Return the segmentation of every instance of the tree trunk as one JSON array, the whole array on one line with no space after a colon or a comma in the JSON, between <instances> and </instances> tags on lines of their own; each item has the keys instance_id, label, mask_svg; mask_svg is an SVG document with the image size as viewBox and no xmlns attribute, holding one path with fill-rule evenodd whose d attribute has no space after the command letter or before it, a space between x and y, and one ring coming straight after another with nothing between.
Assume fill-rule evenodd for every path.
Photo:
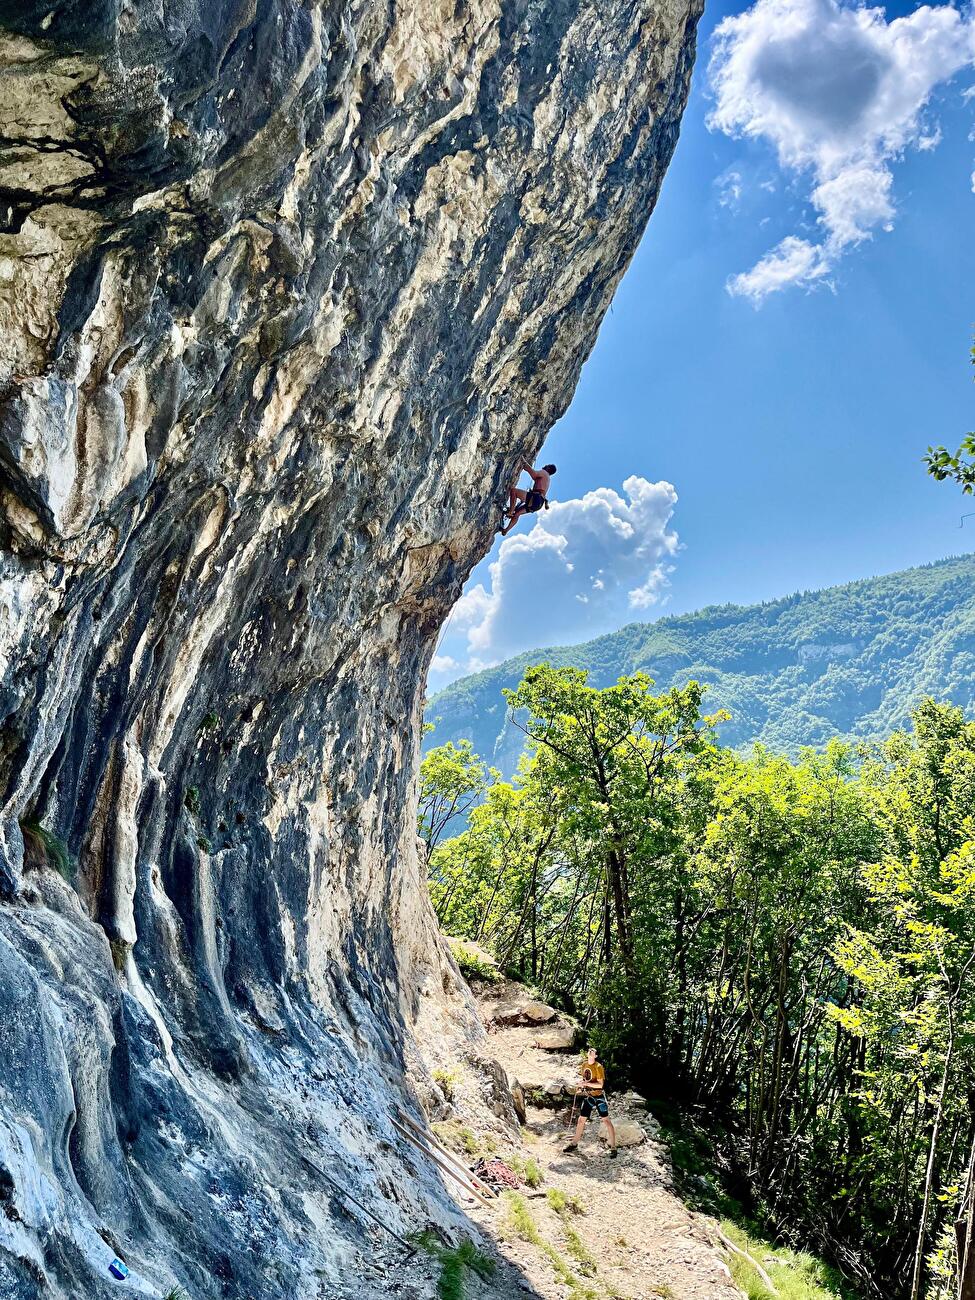
<instances>
[{"instance_id":1,"label":"tree trunk","mask_svg":"<svg viewBox=\"0 0 975 1300\"><path fill-rule=\"evenodd\" d=\"M945 1096L954 1047L953 1017L949 1008L949 1037L942 1074L940 1091L930 1138L920 1222L915 1249L910 1295L910 1300L919 1300L923 1273L925 1240L936 1165L937 1145L939 1136Z\"/></svg>"},{"instance_id":2,"label":"tree trunk","mask_svg":"<svg viewBox=\"0 0 975 1300\"><path fill-rule=\"evenodd\" d=\"M617 847L608 849L606 857L608 873L612 892L618 941L626 975L633 977L634 973L633 951L629 925L628 904L624 891L622 857Z\"/></svg>"},{"instance_id":3,"label":"tree trunk","mask_svg":"<svg viewBox=\"0 0 975 1300\"><path fill-rule=\"evenodd\" d=\"M957 1252L957 1268L958 1300L975 1300L975 1243L972 1238L975 1233L975 1137L973 1140L969 1157L964 1196L960 1216L955 1225Z\"/></svg>"}]
</instances>

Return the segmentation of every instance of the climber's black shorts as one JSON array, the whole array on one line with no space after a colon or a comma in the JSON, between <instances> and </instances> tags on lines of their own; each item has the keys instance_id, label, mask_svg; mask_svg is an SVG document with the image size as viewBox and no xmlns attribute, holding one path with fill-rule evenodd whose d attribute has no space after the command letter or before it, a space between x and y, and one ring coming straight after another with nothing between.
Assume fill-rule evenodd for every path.
<instances>
[{"instance_id":1,"label":"climber's black shorts","mask_svg":"<svg viewBox=\"0 0 975 1300\"><path fill-rule=\"evenodd\" d=\"M601 1118L608 1118L609 1111L605 1097L596 1098L587 1096L583 1100L581 1106L581 1116L588 1120L595 1109Z\"/></svg>"}]
</instances>

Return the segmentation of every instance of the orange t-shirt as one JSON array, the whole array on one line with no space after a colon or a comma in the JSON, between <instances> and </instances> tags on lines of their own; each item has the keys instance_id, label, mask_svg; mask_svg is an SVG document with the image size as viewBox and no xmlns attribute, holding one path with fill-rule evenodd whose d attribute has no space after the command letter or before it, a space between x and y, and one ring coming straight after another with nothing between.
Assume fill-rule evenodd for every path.
<instances>
[{"instance_id":1,"label":"orange t-shirt","mask_svg":"<svg viewBox=\"0 0 975 1300\"><path fill-rule=\"evenodd\" d=\"M587 1095L598 1096L602 1094L605 1077L605 1070L601 1063L597 1062L590 1066L587 1060L580 1067L580 1073L586 1088ZM590 1076L587 1081L586 1074L587 1070Z\"/></svg>"}]
</instances>

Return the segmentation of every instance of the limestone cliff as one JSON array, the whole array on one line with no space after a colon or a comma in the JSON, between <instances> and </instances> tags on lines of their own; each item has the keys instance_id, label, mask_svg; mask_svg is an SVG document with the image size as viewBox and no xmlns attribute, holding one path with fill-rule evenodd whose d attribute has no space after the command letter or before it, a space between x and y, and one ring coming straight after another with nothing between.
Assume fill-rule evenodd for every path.
<instances>
[{"instance_id":1,"label":"limestone cliff","mask_svg":"<svg viewBox=\"0 0 975 1300\"><path fill-rule=\"evenodd\" d=\"M532 455L567 403L604 311L645 225L675 143L691 67L699 0L0 0L0 897L0 1295L98 1298L116 1292L107 1262L123 1253L135 1294L273 1298L389 1294L371 1226L315 1173L322 1164L401 1232L431 1218L458 1220L439 1183L407 1176L387 1115L393 1100L425 1085L413 1048L418 1017L477 1038L426 911L414 847L412 787L424 676L438 628L497 526L497 503L521 454Z\"/></svg>"}]
</instances>

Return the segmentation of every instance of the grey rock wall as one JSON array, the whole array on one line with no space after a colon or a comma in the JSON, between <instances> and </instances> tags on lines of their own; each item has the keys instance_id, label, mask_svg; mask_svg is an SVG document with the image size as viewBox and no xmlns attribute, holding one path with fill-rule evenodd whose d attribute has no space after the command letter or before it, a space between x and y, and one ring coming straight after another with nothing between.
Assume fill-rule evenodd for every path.
<instances>
[{"instance_id":1,"label":"grey rock wall","mask_svg":"<svg viewBox=\"0 0 975 1300\"><path fill-rule=\"evenodd\" d=\"M532 455L567 403L604 311L649 216L676 138L692 61L699 0L0 0L0 1295L98 1298L118 1291L106 1268L116 1252L131 1265L130 1293L163 1297L179 1282L193 1298L331 1297L427 1293L382 1252L399 1249L315 1172L322 1165L398 1230L460 1221L430 1173L412 1174L387 1117L391 1106L426 1086L418 1038L478 1033L429 919L415 853L412 786L425 673L438 628L497 526L497 504L521 454ZM65 881L32 825L58 838L76 864Z\"/></svg>"}]
</instances>

